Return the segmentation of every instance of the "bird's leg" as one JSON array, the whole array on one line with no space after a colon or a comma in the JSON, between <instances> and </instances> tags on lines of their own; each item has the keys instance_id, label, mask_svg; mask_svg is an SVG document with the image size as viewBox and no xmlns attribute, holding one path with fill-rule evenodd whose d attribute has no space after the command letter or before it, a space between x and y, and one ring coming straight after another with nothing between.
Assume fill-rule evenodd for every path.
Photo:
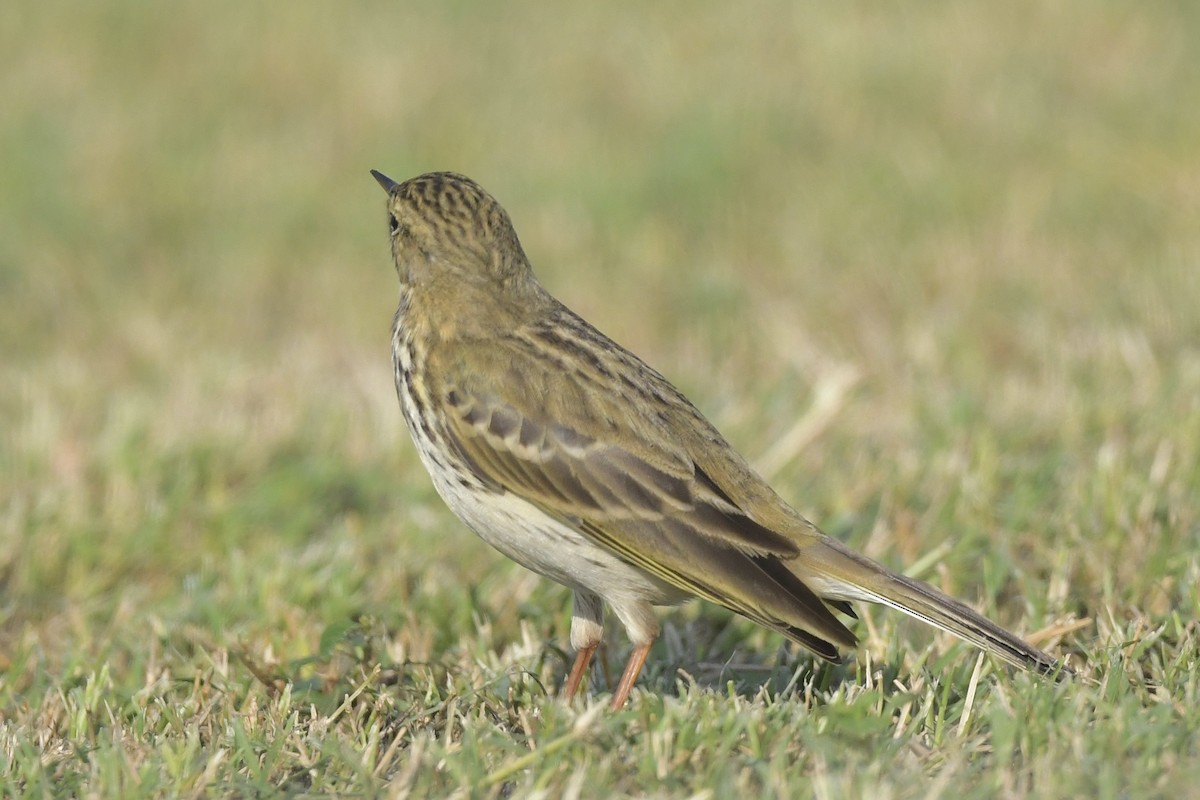
<instances>
[{"instance_id":1,"label":"bird's leg","mask_svg":"<svg viewBox=\"0 0 1200 800\"><path fill-rule=\"evenodd\" d=\"M635 647L631 654L611 702L611 710L617 710L623 707L652 647L653 640Z\"/></svg>"},{"instance_id":2,"label":"bird's leg","mask_svg":"<svg viewBox=\"0 0 1200 800\"><path fill-rule=\"evenodd\" d=\"M568 702L574 697L591 662L594 654L603 637L603 604L599 595L576 591L573 598L573 610L570 635L571 644L577 654L571 671L563 687L562 694L564 700Z\"/></svg>"},{"instance_id":3,"label":"bird's leg","mask_svg":"<svg viewBox=\"0 0 1200 800\"><path fill-rule=\"evenodd\" d=\"M572 669L563 687L562 694L564 701L569 702L573 699L589 666L597 646L596 643L579 648Z\"/></svg>"}]
</instances>

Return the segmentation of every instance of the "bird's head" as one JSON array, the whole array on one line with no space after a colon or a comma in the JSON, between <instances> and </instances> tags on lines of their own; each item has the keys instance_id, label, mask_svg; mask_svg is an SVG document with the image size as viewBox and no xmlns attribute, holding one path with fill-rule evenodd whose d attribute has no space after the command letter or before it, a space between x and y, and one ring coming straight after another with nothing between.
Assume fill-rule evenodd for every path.
<instances>
[{"instance_id":1,"label":"bird's head","mask_svg":"<svg viewBox=\"0 0 1200 800\"><path fill-rule=\"evenodd\" d=\"M470 178L451 172L430 172L398 184L376 170L372 174L388 194L388 221L395 263L401 282L414 287L446 281L458 286L471 285L510 288L531 281L532 273L508 214L492 196Z\"/></svg>"}]
</instances>

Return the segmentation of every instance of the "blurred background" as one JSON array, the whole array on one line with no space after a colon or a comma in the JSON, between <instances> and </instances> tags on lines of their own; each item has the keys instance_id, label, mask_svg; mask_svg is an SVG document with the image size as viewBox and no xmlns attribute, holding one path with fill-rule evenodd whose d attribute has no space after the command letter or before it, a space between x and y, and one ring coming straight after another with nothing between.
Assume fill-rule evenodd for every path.
<instances>
[{"instance_id":1,"label":"blurred background","mask_svg":"<svg viewBox=\"0 0 1200 800\"><path fill-rule=\"evenodd\" d=\"M283 659L312 655L331 622L371 612L393 632L393 658L430 659L494 623L498 648L529 618L547 639L565 641L567 595L491 554L440 505L409 444L391 386L389 328L397 291L388 251L384 198L368 169L402 180L430 169L463 171L507 206L540 279L569 305L668 375L752 458L787 440L768 464L781 493L835 534L896 565L936 551L943 567L922 574L1026 631L1059 615L1104 618L1080 636L1103 641L1105 623L1195 605L1200 426L1200 7L1190 3L798 4L789 2L294 4L44 0L0 7L0 649L26 689L101 662L132 671L159 657L185 663L193 649L247 640Z\"/></svg>"}]
</instances>

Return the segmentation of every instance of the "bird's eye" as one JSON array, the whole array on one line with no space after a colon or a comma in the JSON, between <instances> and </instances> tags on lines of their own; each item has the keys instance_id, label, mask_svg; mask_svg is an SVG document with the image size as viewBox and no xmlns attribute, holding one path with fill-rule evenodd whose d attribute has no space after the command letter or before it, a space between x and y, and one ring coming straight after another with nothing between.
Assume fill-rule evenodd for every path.
<instances>
[{"instance_id":1,"label":"bird's eye","mask_svg":"<svg viewBox=\"0 0 1200 800\"><path fill-rule=\"evenodd\" d=\"M391 233L394 234L398 231L399 227L399 222L395 215L389 215L389 224Z\"/></svg>"}]
</instances>

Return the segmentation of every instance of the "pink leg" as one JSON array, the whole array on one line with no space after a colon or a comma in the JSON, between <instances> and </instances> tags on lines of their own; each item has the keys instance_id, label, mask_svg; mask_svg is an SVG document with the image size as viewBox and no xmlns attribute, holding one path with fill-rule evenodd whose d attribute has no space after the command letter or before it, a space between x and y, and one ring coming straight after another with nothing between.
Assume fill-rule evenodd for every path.
<instances>
[{"instance_id":1,"label":"pink leg","mask_svg":"<svg viewBox=\"0 0 1200 800\"><path fill-rule=\"evenodd\" d=\"M650 651L653 641L636 646L631 654L611 702L611 710L618 710L624 706Z\"/></svg>"},{"instance_id":2,"label":"pink leg","mask_svg":"<svg viewBox=\"0 0 1200 800\"><path fill-rule=\"evenodd\" d=\"M570 702L576 694L596 649L596 645L592 644L579 649L571 671L562 691L562 696L565 701Z\"/></svg>"}]
</instances>

